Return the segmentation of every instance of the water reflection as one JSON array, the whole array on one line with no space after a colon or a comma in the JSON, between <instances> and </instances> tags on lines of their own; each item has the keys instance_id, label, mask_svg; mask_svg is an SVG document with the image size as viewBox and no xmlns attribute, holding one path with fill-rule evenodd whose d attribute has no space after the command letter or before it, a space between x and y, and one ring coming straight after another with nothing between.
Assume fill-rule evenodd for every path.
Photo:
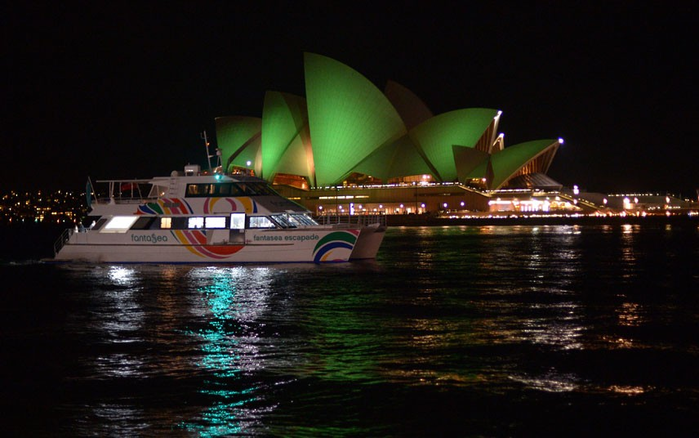
<instances>
[{"instance_id":1,"label":"water reflection","mask_svg":"<svg viewBox=\"0 0 699 438\"><path fill-rule=\"evenodd\" d=\"M633 327L639 327L647 322L644 316L643 306L637 303L625 302L618 308L616 310L620 326Z\"/></svg>"},{"instance_id":2,"label":"water reflection","mask_svg":"<svg viewBox=\"0 0 699 438\"><path fill-rule=\"evenodd\" d=\"M139 298L141 287L136 271L132 268L120 266L109 266L107 270L106 277L103 281L104 290L99 292L92 298L99 303L93 310L93 321L95 331L104 333L111 345L138 343L144 341L141 336L145 321L145 312L141 305ZM108 354L96 356L94 363L97 378L121 378L139 376L144 372L144 363L143 358L135 354L127 354L112 348L107 350ZM91 275L103 276L102 268L91 271Z\"/></svg>"},{"instance_id":3,"label":"water reflection","mask_svg":"<svg viewBox=\"0 0 699 438\"><path fill-rule=\"evenodd\" d=\"M635 239L639 229L639 225L624 224L626 225L622 225L622 230L620 246L621 256L621 260L623 264L620 269L622 278L624 282L629 283L633 281L637 274L636 264L637 262L635 244Z\"/></svg>"},{"instance_id":4,"label":"water reflection","mask_svg":"<svg viewBox=\"0 0 699 438\"><path fill-rule=\"evenodd\" d=\"M400 299L393 294L390 299L409 307L410 314L424 312L422 316L407 318L398 314L396 321L382 322L384 330L376 341L367 336L366 343L388 342L387 346L398 351L410 351L409 355L380 355L375 367L380 378L400 382L445 386L461 386L500 381L504 378L526 381L528 386L539 389L557 391L573 390L580 379L577 373L568 372L560 374L528 370L523 374L521 369L494 369L473 357L483 351L503 351L513 348L531 351L582 351L585 347L585 335L590 329L585 307L576 297L575 289L586 269L584 238L584 228L576 225L500 226L453 227L449 229L401 230L419 249L409 261L416 259L416 264L406 263L406 281L401 282Z\"/></svg>"},{"instance_id":5,"label":"water reflection","mask_svg":"<svg viewBox=\"0 0 699 438\"><path fill-rule=\"evenodd\" d=\"M101 403L93 408L93 414L96 420L97 426L90 435L97 436L141 436L149 429L149 423L146 414L143 409L139 409L132 406L125 406L122 404L109 404Z\"/></svg>"},{"instance_id":6,"label":"water reflection","mask_svg":"<svg viewBox=\"0 0 699 438\"><path fill-rule=\"evenodd\" d=\"M135 285L135 271L133 268L121 266L109 266L107 274L108 278L116 285L131 287Z\"/></svg>"},{"instance_id":7,"label":"water reflection","mask_svg":"<svg viewBox=\"0 0 699 438\"><path fill-rule=\"evenodd\" d=\"M555 369L551 369L540 375L534 377L517 375L510 376L510 379L523 384L530 388L548 392L569 392L578 390L581 384L581 380L576 374L570 373L563 373Z\"/></svg>"},{"instance_id":8,"label":"water reflection","mask_svg":"<svg viewBox=\"0 0 699 438\"><path fill-rule=\"evenodd\" d=\"M76 421L78 430L84 428L90 430L92 435L107 436L136 436L148 428L145 411L139 406L131 402L124 402L124 398L133 397L136 391L129 393L127 397L120 391L127 391L131 382L142 380L149 372L147 361L138 346L144 343L144 335L147 325L147 312L144 308L142 298L144 293L143 282L139 271L132 267L120 266L93 266L77 265L62 268L70 273L78 285L86 281L93 286L81 299L88 307L86 312L75 314L72 328L85 336L84 341L87 354L84 361L71 370L71 374L85 371L84 380L96 388L93 393L82 395L81 403L89 406L89 410Z\"/></svg>"},{"instance_id":9,"label":"water reflection","mask_svg":"<svg viewBox=\"0 0 699 438\"><path fill-rule=\"evenodd\" d=\"M66 402L87 432L75 435L121 436L335 435L374 436L411 434L410 421L423 425L422 433L435 424L422 413L434 414L455 425L453 406L471 405L459 413L470 422L487 421L500 425L507 415L489 407L502 405L517 420L533 413L531 423L550 422L553 405L618 407L617 400L646 403L682 387L695 388L695 349L697 256L696 231L687 238L677 229L641 233L632 226L606 225L597 227L553 226L418 228L390 230L377 263L359 267L355 264L294 267L241 267L123 266L83 268L69 283L78 284L86 303L73 327L90 331L75 336L89 341L84 351L75 346L91 374L77 377L75 396ZM491 428L473 431L473 435L516 435L532 431ZM673 371L665 374L667 363L673 363Z\"/></svg>"},{"instance_id":10,"label":"water reflection","mask_svg":"<svg viewBox=\"0 0 699 438\"><path fill-rule=\"evenodd\" d=\"M199 292L199 305L197 310L205 317L205 326L186 333L199 342L202 355L196 366L200 367L207 376L199 392L210 399L209 405L198 418L182 424L183 428L204 437L225 436L249 433L259 420L260 415L272 409L252 405L263 396L258 387L245 378L264 367L264 360L261 356L258 345L260 336L255 322L267 308L267 300L271 278L269 267L237 267L233 268L200 268L191 270L189 277Z\"/></svg>"},{"instance_id":11,"label":"water reflection","mask_svg":"<svg viewBox=\"0 0 699 438\"><path fill-rule=\"evenodd\" d=\"M645 393L650 390L655 389L652 387L646 388L642 386L620 385L613 385L608 388L609 391L630 396L634 396L641 395Z\"/></svg>"},{"instance_id":12,"label":"water reflection","mask_svg":"<svg viewBox=\"0 0 699 438\"><path fill-rule=\"evenodd\" d=\"M576 315L576 312L580 312L579 306L572 303L562 303L561 305L545 306L540 306L548 309L544 310L547 316L536 318L528 318L518 323L522 327L521 332L522 339L537 344L554 346L563 350L574 350L583 348L582 339L585 329L582 323L583 319L580 315Z\"/></svg>"}]
</instances>

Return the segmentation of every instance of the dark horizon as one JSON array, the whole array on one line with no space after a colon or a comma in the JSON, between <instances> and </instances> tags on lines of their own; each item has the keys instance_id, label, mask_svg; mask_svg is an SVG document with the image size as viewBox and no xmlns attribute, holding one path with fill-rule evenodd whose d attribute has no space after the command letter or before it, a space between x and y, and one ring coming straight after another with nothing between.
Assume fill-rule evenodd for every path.
<instances>
[{"instance_id":1,"label":"dark horizon","mask_svg":"<svg viewBox=\"0 0 699 438\"><path fill-rule=\"evenodd\" d=\"M691 60L696 54L696 6L683 4L673 7L606 6L602 14L593 7L541 6L455 7L449 10L424 9L411 15L396 15L376 10L370 15L303 13L253 14L224 3L152 3L138 7L127 4L90 3L61 6L38 2L11 6L3 19L7 59L3 145L10 166L0 176L2 191L60 188L79 190L87 179L140 178L166 174L189 163L206 164L201 130L215 138L214 117L233 115L260 117L265 90L277 90L304 96L303 51L323 54L352 67L381 89L392 79L416 93L435 114L468 107L485 107L503 110L499 131L505 133L506 147L529 140L563 137L564 141L548 174L563 184L600 192L670 192L695 199L699 182L695 174L698 107L690 97L695 83Z\"/></svg>"}]
</instances>

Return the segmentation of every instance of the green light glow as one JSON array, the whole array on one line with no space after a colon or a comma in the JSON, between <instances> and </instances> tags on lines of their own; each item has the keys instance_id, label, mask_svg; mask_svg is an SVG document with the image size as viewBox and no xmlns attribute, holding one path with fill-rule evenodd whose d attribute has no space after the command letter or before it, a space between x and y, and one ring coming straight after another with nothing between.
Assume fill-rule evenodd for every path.
<instances>
[{"instance_id":1,"label":"green light glow","mask_svg":"<svg viewBox=\"0 0 699 438\"><path fill-rule=\"evenodd\" d=\"M198 392L211 398L211 406L205 409L196 420L180 423L180 427L201 437L215 437L236 435L249 433L241 423L240 417L249 417L250 405L259 400L257 387L241 387L240 374L244 371L250 371L249 363L260 363L255 357L256 352L244 339L248 336L254 336L244 324L254 318L264 299L264 289L259 288L265 284L267 271L263 269L256 270L239 268L227 269L202 269L195 271L193 275L201 278L206 284L198 290L202 293L202 308L208 309L209 315L207 327L187 332L201 343L202 358L198 364L210 377Z\"/></svg>"},{"instance_id":2,"label":"green light glow","mask_svg":"<svg viewBox=\"0 0 699 438\"><path fill-rule=\"evenodd\" d=\"M380 147L392 143L406 133L406 129L398 113L385 96L368 80L356 71L341 63L326 57L309 53L304 55L305 67L305 75L310 131L313 145L316 179L317 185L328 185L339 181L348 174L358 163Z\"/></svg>"},{"instance_id":3,"label":"green light glow","mask_svg":"<svg viewBox=\"0 0 699 438\"><path fill-rule=\"evenodd\" d=\"M437 181L467 181L474 178L486 178L488 188L499 188L520 169L550 147L557 147L557 142L542 140L509 147L492 155L475 149L476 145L485 150L490 148L500 112L494 109L482 108L461 109L434 116L424 103L408 89L394 82L388 82L385 95L360 73L337 61L317 54L304 53L304 63L307 100L299 96L273 91L266 92L262 119L247 117L216 118L218 144L227 160L225 170L230 170L230 166L249 167L250 161L256 174L271 182L278 173L305 177L312 186L326 186L338 183L354 172L373 176L385 181L395 177L429 174Z\"/></svg>"},{"instance_id":4,"label":"green light glow","mask_svg":"<svg viewBox=\"0 0 699 438\"><path fill-rule=\"evenodd\" d=\"M263 177L271 182L276 173L282 173L305 176L311 183L314 179L313 156L311 149L306 102L303 98L289 94L269 91L265 96L262 124L262 149Z\"/></svg>"},{"instance_id":5,"label":"green light glow","mask_svg":"<svg viewBox=\"0 0 699 438\"><path fill-rule=\"evenodd\" d=\"M259 118L234 116L236 117L220 117L215 119L217 144L222 151L224 169L228 171L230 166L246 167L247 161L252 161L255 174L259 174L262 170L261 147L261 134L262 120Z\"/></svg>"},{"instance_id":6,"label":"green light glow","mask_svg":"<svg viewBox=\"0 0 699 438\"><path fill-rule=\"evenodd\" d=\"M410 90L398 83L389 80L384 91L386 96L399 113L408 129L411 129L434 117L434 115L424 102Z\"/></svg>"},{"instance_id":7,"label":"green light glow","mask_svg":"<svg viewBox=\"0 0 699 438\"><path fill-rule=\"evenodd\" d=\"M409 135L416 145L422 150L429 161L435 168L440 175L434 175L443 181L456 181L458 176L452 148L453 145L474 147L480 138L492 122L498 111L493 109L472 108L453 111L436 116L410 131Z\"/></svg>"},{"instance_id":8,"label":"green light glow","mask_svg":"<svg viewBox=\"0 0 699 438\"><path fill-rule=\"evenodd\" d=\"M352 172L357 172L381 178L384 182L393 177L397 177L409 175L428 174L435 174L434 169L430 168L428 164L424 158L408 136L406 135L394 143L384 146L378 149L352 169Z\"/></svg>"},{"instance_id":9,"label":"green light glow","mask_svg":"<svg viewBox=\"0 0 699 438\"><path fill-rule=\"evenodd\" d=\"M453 147L454 160L456 167L459 181L464 182L468 179L475 178L482 178L486 176L486 165L490 156L487 152L481 151L473 148L454 145Z\"/></svg>"},{"instance_id":10,"label":"green light glow","mask_svg":"<svg viewBox=\"0 0 699 438\"><path fill-rule=\"evenodd\" d=\"M497 153L492 155L491 160L494 175L491 188L496 189L500 187L516 173L521 168L547 150L551 148L558 148L559 144L558 140L550 139L544 139L527 142L508 147Z\"/></svg>"}]
</instances>

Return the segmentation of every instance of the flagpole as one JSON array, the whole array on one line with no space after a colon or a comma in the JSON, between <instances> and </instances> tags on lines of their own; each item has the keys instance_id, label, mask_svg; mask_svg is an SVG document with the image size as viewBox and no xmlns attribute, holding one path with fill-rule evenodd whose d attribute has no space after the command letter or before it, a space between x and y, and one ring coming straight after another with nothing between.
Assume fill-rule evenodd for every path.
<instances>
[{"instance_id":1,"label":"flagpole","mask_svg":"<svg viewBox=\"0 0 699 438\"><path fill-rule=\"evenodd\" d=\"M91 180L89 176L88 176L87 180L86 189L86 195L87 207L90 208L92 203L92 194L93 188Z\"/></svg>"}]
</instances>

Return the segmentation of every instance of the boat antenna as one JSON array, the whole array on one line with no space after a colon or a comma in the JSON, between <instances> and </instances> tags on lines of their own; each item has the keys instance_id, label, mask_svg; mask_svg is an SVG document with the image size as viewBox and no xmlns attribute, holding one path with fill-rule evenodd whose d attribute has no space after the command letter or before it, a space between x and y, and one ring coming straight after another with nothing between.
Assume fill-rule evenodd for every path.
<instances>
[{"instance_id":1,"label":"boat antenna","mask_svg":"<svg viewBox=\"0 0 699 438\"><path fill-rule=\"evenodd\" d=\"M221 167L222 165L222 149L218 148L216 148L217 163L216 164L217 167Z\"/></svg>"},{"instance_id":2,"label":"boat antenna","mask_svg":"<svg viewBox=\"0 0 699 438\"><path fill-rule=\"evenodd\" d=\"M200 135L200 137L204 140L208 165L208 169L210 173L212 173L211 158L214 155L210 155L209 148L209 142L207 137L206 130L204 130Z\"/></svg>"}]
</instances>

